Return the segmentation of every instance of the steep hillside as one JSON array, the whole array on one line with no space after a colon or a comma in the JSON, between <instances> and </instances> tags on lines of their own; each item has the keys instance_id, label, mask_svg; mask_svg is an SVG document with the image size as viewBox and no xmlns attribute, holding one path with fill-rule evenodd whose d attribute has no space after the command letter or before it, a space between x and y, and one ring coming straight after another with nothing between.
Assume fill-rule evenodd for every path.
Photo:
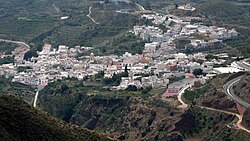
<instances>
[{"instance_id":1,"label":"steep hillside","mask_svg":"<svg viewBox=\"0 0 250 141\"><path fill-rule=\"evenodd\" d=\"M244 20L249 17L243 17L249 14L244 7L241 7L233 4L227 1L223 0L210 0L205 2L200 5L199 9L202 13L210 18L212 18L216 20L218 22L234 22ZM243 19L239 18L241 17L245 19Z\"/></svg>"},{"instance_id":2,"label":"steep hillside","mask_svg":"<svg viewBox=\"0 0 250 141\"><path fill-rule=\"evenodd\" d=\"M34 140L38 141L47 140L59 141L63 140L74 141L105 141L112 140L107 137L98 133L77 127L72 125L66 124L66 123L55 118L50 116L49 115L31 107L31 106L13 96L9 95L2 95L0 98L0 140L8 141L9 140L24 140L28 141Z\"/></svg>"},{"instance_id":3,"label":"steep hillside","mask_svg":"<svg viewBox=\"0 0 250 141\"><path fill-rule=\"evenodd\" d=\"M238 120L235 116L230 115L216 111L212 111L200 108L200 104L217 108L231 110L235 110L235 105L232 101L227 99L226 96L221 93L217 96L212 92L201 99L197 98L197 103L189 108L188 110L184 112L173 105L175 99L169 99L165 101L160 98L162 91L152 89L148 91L119 91L113 92L99 86L85 86L80 82L71 79L60 82L55 82L48 85L40 94L38 102L40 108L57 117L71 123L84 127L108 133L109 135L120 140L133 140L137 141L146 140L158 141L165 140L174 140L181 141L188 138L199 138L202 140L211 140L215 139L220 140L243 140L249 135L246 132L232 128L229 128L225 125L230 125ZM219 76L216 81L225 76ZM218 101L217 99L221 99L223 102Z\"/></svg>"},{"instance_id":4,"label":"steep hillside","mask_svg":"<svg viewBox=\"0 0 250 141\"><path fill-rule=\"evenodd\" d=\"M199 108L200 107L190 107L186 112L182 114L182 117L180 121L175 125L177 130L182 133L183 136L190 139L194 139L203 141L236 141L240 140L244 141L248 141L249 133L248 133L244 131L232 128L228 128L227 125L231 125L234 122L236 122L236 118L234 116L223 113L218 112Z\"/></svg>"},{"instance_id":5,"label":"steep hillside","mask_svg":"<svg viewBox=\"0 0 250 141\"><path fill-rule=\"evenodd\" d=\"M172 106L167 102L151 97L158 95L153 94L153 91L145 92L142 95L140 91L130 92L131 91L113 92L98 87L82 86L80 82L73 80L65 80L63 83L59 82L55 82L51 84L42 91L39 98L38 105L44 110L53 115L66 121L80 126L105 132L112 135L116 138L123 140L160 140L166 138L172 138L179 137L179 134L172 134L175 128L173 123L178 122L180 113L176 108ZM158 91L155 93L162 93Z\"/></svg>"},{"instance_id":6,"label":"steep hillside","mask_svg":"<svg viewBox=\"0 0 250 141\"><path fill-rule=\"evenodd\" d=\"M18 83L14 82L16 83L11 82L12 78L5 78L4 76L0 76L0 95L3 94L11 94L16 96L20 98L26 102L30 104L32 103L35 96L35 92L34 88L32 88L29 86L24 84Z\"/></svg>"},{"instance_id":7,"label":"steep hillside","mask_svg":"<svg viewBox=\"0 0 250 141\"><path fill-rule=\"evenodd\" d=\"M242 123L246 128L250 129L250 109L249 108L247 109L246 110L244 114Z\"/></svg>"},{"instance_id":8,"label":"steep hillside","mask_svg":"<svg viewBox=\"0 0 250 141\"><path fill-rule=\"evenodd\" d=\"M222 92L225 81L230 78L230 74L225 74L217 76L206 84L206 85L210 86L205 90L207 91L203 91L197 90L203 93L193 93L196 95L190 97L195 97L194 99L187 101L195 107L190 109L183 115L184 117L182 123L190 122L194 125L188 125L196 128L192 130L187 130L181 131L187 134L194 134L200 128L209 128L204 130L206 131L206 134L202 136L204 140L214 140L210 138L212 137L217 136L220 137L215 140L245 140L247 136L249 136L247 132L242 131L238 131L233 128L229 129L224 127L227 125L231 125L236 123L238 119L234 116L227 114L219 112L215 112L214 110L206 110L206 112L202 111L198 108L204 107L208 107L214 109L226 111L230 111L235 113L239 113L238 109L234 101L229 99L226 94ZM245 114L244 112L243 118L242 125L248 129L250 125L249 116L249 109L246 109ZM184 97L189 98L188 94L194 94L189 92L184 94ZM204 118L206 117L211 117L208 119ZM215 126L216 130L213 130L214 126ZM241 87L239 84L237 87ZM210 126L210 124L213 125L213 127Z\"/></svg>"},{"instance_id":9,"label":"steep hillside","mask_svg":"<svg viewBox=\"0 0 250 141\"><path fill-rule=\"evenodd\" d=\"M248 72L239 82L238 84L234 86L234 90L236 95L237 95L245 101L249 103L250 103L250 75ZM245 110L243 118L243 125L249 129L250 129L250 110L249 108Z\"/></svg>"},{"instance_id":10,"label":"steep hillside","mask_svg":"<svg viewBox=\"0 0 250 141\"><path fill-rule=\"evenodd\" d=\"M186 102L194 105L201 106L210 107L223 110L230 110L236 111L235 104L232 100L228 99L227 95L224 93L223 92L223 87L224 83L227 79L229 75L230 74L220 74L222 75L218 75L214 78L210 80L201 88L188 91L185 92L183 97Z\"/></svg>"},{"instance_id":11,"label":"steep hillside","mask_svg":"<svg viewBox=\"0 0 250 141\"><path fill-rule=\"evenodd\" d=\"M244 6L236 5L228 1L224 0L207 0L207 1L198 5L198 8L199 12L200 12L209 19L210 19L212 23L219 26L223 26L236 28L239 33L243 34L242 38L246 37L244 35L250 35L249 34L250 12L249 13L250 6Z\"/></svg>"},{"instance_id":12,"label":"steep hillside","mask_svg":"<svg viewBox=\"0 0 250 141\"><path fill-rule=\"evenodd\" d=\"M240 97L245 100L245 101L250 103L250 75L249 73L245 75L234 88L235 93Z\"/></svg>"},{"instance_id":13,"label":"steep hillside","mask_svg":"<svg viewBox=\"0 0 250 141\"><path fill-rule=\"evenodd\" d=\"M222 92L223 90L223 85L226 80L227 79L229 75L225 74L221 75L219 75L215 78L210 81L207 85L211 86L209 88L209 89L202 94L196 99L194 99L194 103L195 103L198 105L209 107L213 107L213 108L225 110L236 111L235 104L232 100L228 99L226 94Z\"/></svg>"}]
</instances>

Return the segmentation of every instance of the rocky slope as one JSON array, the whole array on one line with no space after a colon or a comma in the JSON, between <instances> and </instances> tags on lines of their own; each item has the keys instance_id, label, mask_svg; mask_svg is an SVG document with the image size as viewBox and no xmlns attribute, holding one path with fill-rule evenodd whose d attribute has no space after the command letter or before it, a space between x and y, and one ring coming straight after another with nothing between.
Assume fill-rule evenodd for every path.
<instances>
[{"instance_id":1,"label":"rocky slope","mask_svg":"<svg viewBox=\"0 0 250 141\"><path fill-rule=\"evenodd\" d=\"M42 91L39 100L39 104L40 108L57 117L63 119L68 122L84 127L108 133L109 135L120 140L133 140L137 141L148 140L156 141L167 140L172 140L181 141L190 137L197 138L201 140L238 140L236 139L244 140L248 135L246 132L225 126L236 122L237 118L231 115L199 108L199 104L203 104L209 106L222 109L227 109L234 108L234 104L221 93L218 93L219 89L216 91L208 91L208 94L205 94L203 98L197 100L196 104L184 112L171 104L170 102L160 99L159 91L153 93L153 89L147 92L135 91L122 91L112 92L105 89L97 88L98 87L82 86L79 81L71 80L65 80L62 82L56 82L52 83ZM217 99L221 99L226 101L220 103ZM209 102L205 100L209 98Z\"/></svg>"},{"instance_id":2,"label":"rocky slope","mask_svg":"<svg viewBox=\"0 0 250 141\"><path fill-rule=\"evenodd\" d=\"M250 103L250 74L246 74L239 82L234 88L234 90L236 94L247 102Z\"/></svg>"},{"instance_id":3,"label":"rocky slope","mask_svg":"<svg viewBox=\"0 0 250 141\"><path fill-rule=\"evenodd\" d=\"M223 110L234 111L236 112L236 106L234 102L232 100L228 99L227 95L222 92L223 90L223 85L226 80L227 80L228 76L229 75L220 75L210 81L209 83L208 81L209 88L207 91L194 101L197 105L203 106L210 107Z\"/></svg>"},{"instance_id":4,"label":"rocky slope","mask_svg":"<svg viewBox=\"0 0 250 141\"><path fill-rule=\"evenodd\" d=\"M96 88L80 87L82 86L75 87L76 83L80 82L72 81L68 84L68 90L61 94L61 84L56 82L49 87L42 91L39 104L42 109L49 112L49 113L76 125L105 132L120 140L159 140L169 138L180 138L180 134L172 134L175 128L174 123L178 123L180 113L177 109L166 102L147 96L141 97L141 95L136 96L135 93L129 94L130 92L120 93L113 95L111 94L104 96L105 90L100 91L103 94L89 95L87 91L95 91ZM124 97L123 94L127 94Z\"/></svg>"},{"instance_id":5,"label":"rocky slope","mask_svg":"<svg viewBox=\"0 0 250 141\"><path fill-rule=\"evenodd\" d=\"M237 95L245 101L249 103L250 103L250 75L248 72L239 82L238 84L234 86L234 90L236 95ZM250 129L250 109L246 109L244 113L243 120L242 124L249 129Z\"/></svg>"}]
</instances>

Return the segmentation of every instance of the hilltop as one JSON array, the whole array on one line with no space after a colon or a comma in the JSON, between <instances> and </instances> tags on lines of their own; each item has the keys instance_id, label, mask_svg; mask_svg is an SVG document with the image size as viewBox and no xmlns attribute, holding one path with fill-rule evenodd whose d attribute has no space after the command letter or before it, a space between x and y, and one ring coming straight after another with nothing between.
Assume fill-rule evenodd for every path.
<instances>
[{"instance_id":1,"label":"hilltop","mask_svg":"<svg viewBox=\"0 0 250 141\"><path fill-rule=\"evenodd\" d=\"M62 140L75 141L107 141L112 140L104 135L85 129L80 128L76 126L68 124L53 117L45 113L33 108L25 102L11 95L1 95L0 98L0 134L1 140L7 141L10 140L38 140L36 141L43 140L49 140L58 141Z\"/></svg>"}]
</instances>

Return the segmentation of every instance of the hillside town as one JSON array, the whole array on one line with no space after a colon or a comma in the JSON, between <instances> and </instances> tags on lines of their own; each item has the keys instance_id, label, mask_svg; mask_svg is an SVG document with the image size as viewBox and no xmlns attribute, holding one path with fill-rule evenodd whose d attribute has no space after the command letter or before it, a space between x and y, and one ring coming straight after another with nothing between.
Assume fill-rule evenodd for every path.
<instances>
[{"instance_id":1,"label":"hillside town","mask_svg":"<svg viewBox=\"0 0 250 141\"><path fill-rule=\"evenodd\" d=\"M250 141L250 0L1 0L0 19L0 141L153 141Z\"/></svg>"},{"instance_id":2,"label":"hillside town","mask_svg":"<svg viewBox=\"0 0 250 141\"><path fill-rule=\"evenodd\" d=\"M42 51L38 53L38 57L33 57L28 60L18 60L18 63L12 64L5 64L0 67L0 74L9 77L13 77L12 81L30 85L35 87L40 86L46 86L48 83L65 78L76 78L82 81L85 77L94 76L101 72L104 72L104 78L111 78L115 75L121 74L125 72L127 75L121 78L121 83L117 86L111 86L111 90L125 90L130 86L134 86L138 89L150 87L153 88L167 87L166 93L163 94L163 98L176 95L187 85L195 88L201 86L210 78L217 74L238 72L242 69L236 65L221 67L227 61L228 53L214 54L212 58L207 58L208 54L202 53L197 53L189 54L180 52L188 50L194 51L211 49L223 47L223 40L236 37L239 34L233 29L228 29L221 27L203 25L202 22L196 22L202 19L199 17L179 17L172 15L149 14L145 14L141 17L151 20L155 26L135 26L132 32L137 37L149 42L145 44L144 49L142 54L132 54L127 52L121 56L114 55L104 56L95 56L93 52L88 56L82 56L83 52L91 51L92 47L86 47L76 46L73 48L63 45L59 45L57 49L46 43L43 47ZM166 30L159 28L159 25L163 25Z\"/></svg>"}]
</instances>

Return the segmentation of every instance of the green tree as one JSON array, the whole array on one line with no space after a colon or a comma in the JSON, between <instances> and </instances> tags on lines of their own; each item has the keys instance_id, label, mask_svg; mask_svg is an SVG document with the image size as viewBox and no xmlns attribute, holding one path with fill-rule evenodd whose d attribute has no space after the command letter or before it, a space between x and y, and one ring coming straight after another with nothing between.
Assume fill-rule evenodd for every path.
<instances>
[{"instance_id":1,"label":"green tree","mask_svg":"<svg viewBox=\"0 0 250 141\"><path fill-rule=\"evenodd\" d=\"M0 58L0 65L5 64L15 63L14 62L14 57L13 57L7 56L9 57Z\"/></svg>"},{"instance_id":2,"label":"green tree","mask_svg":"<svg viewBox=\"0 0 250 141\"><path fill-rule=\"evenodd\" d=\"M129 85L126 90L129 91L137 91L138 90L136 86L134 85Z\"/></svg>"},{"instance_id":3,"label":"green tree","mask_svg":"<svg viewBox=\"0 0 250 141\"><path fill-rule=\"evenodd\" d=\"M104 71L102 71L98 72L95 76L95 78L103 78L104 76Z\"/></svg>"},{"instance_id":4,"label":"green tree","mask_svg":"<svg viewBox=\"0 0 250 141\"><path fill-rule=\"evenodd\" d=\"M67 84L63 83L61 87L61 93L65 93L69 88Z\"/></svg>"},{"instance_id":5,"label":"green tree","mask_svg":"<svg viewBox=\"0 0 250 141\"><path fill-rule=\"evenodd\" d=\"M196 76L201 75L203 74L203 70L199 68L200 69L194 69L192 73Z\"/></svg>"},{"instance_id":6,"label":"green tree","mask_svg":"<svg viewBox=\"0 0 250 141\"><path fill-rule=\"evenodd\" d=\"M125 73L128 73L128 65L126 63L125 68Z\"/></svg>"}]
</instances>

